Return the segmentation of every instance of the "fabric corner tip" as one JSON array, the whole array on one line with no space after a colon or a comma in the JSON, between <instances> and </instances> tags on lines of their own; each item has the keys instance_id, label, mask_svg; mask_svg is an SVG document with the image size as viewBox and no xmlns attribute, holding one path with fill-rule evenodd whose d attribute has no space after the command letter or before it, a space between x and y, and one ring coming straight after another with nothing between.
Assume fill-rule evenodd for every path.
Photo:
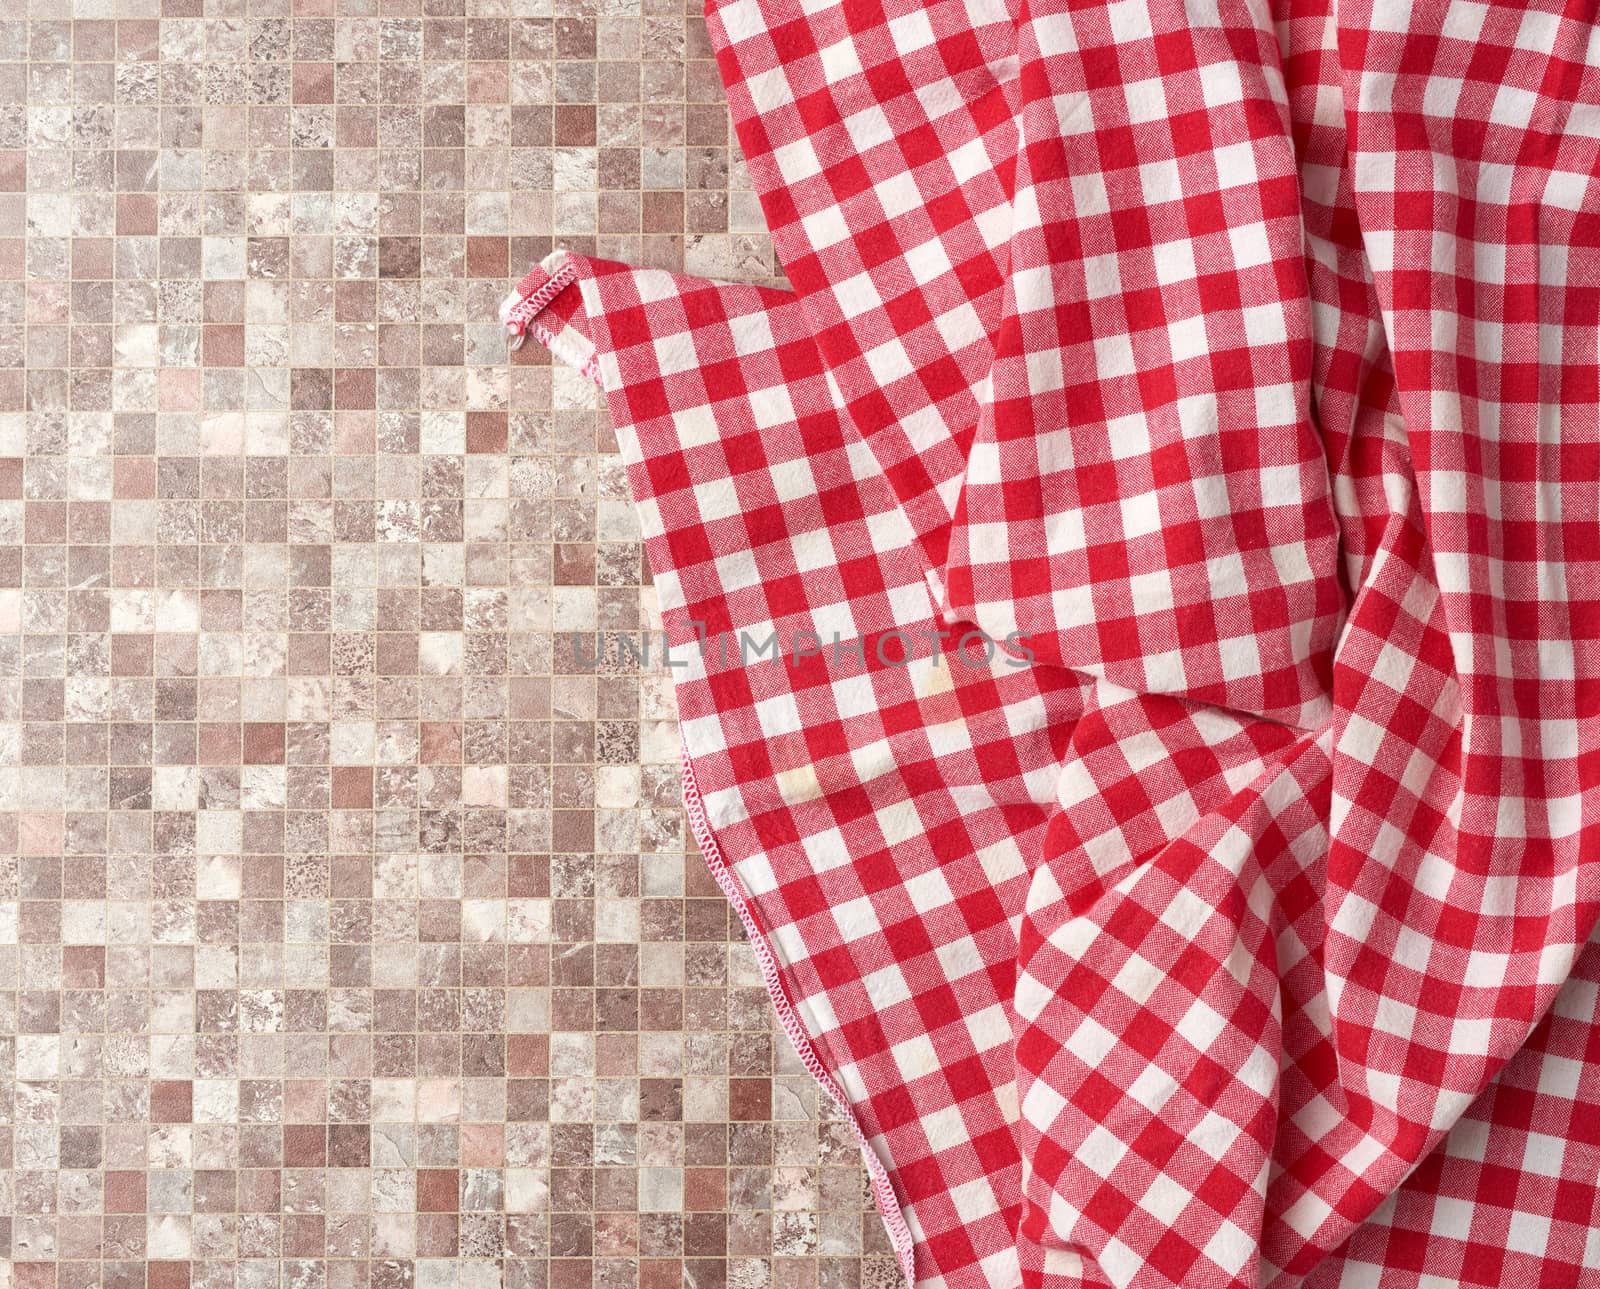
<instances>
[{"instance_id":1,"label":"fabric corner tip","mask_svg":"<svg viewBox=\"0 0 1600 1289\"><path fill-rule=\"evenodd\" d=\"M550 319L540 318L567 288L578 283L581 275L581 258L558 248L534 266L500 302L498 318L506 330L508 350L513 353L522 347L529 335L540 341L553 355L580 372L595 385L604 388L598 349L586 325L586 308L583 302L572 308L556 307Z\"/></svg>"}]
</instances>

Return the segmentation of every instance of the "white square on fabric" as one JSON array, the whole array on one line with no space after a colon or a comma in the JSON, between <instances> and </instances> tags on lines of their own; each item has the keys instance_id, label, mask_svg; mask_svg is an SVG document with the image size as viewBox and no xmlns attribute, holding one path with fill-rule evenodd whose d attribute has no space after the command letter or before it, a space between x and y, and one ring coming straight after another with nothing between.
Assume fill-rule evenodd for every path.
<instances>
[{"instance_id":1,"label":"white square on fabric","mask_svg":"<svg viewBox=\"0 0 1600 1289\"><path fill-rule=\"evenodd\" d=\"M1256 410L1257 424L1262 428L1297 424L1300 417L1300 407L1296 385L1288 383L1259 386L1256 391Z\"/></svg>"},{"instance_id":2,"label":"white square on fabric","mask_svg":"<svg viewBox=\"0 0 1600 1289\"><path fill-rule=\"evenodd\" d=\"M1054 346L1029 351L1024 357L1029 389L1034 393L1044 393L1062 389L1064 381L1061 351Z\"/></svg>"},{"instance_id":3,"label":"white square on fabric","mask_svg":"<svg viewBox=\"0 0 1600 1289\"><path fill-rule=\"evenodd\" d=\"M836 827L831 827L820 832L802 837L801 844L813 871L823 872L849 864L851 852L841 831Z\"/></svg>"},{"instance_id":4,"label":"white square on fabric","mask_svg":"<svg viewBox=\"0 0 1600 1289\"><path fill-rule=\"evenodd\" d=\"M1260 675L1264 669L1256 638L1252 633L1219 639L1217 645L1222 677L1225 681L1239 680Z\"/></svg>"},{"instance_id":5,"label":"white square on fabric","mask_svg":"<svg viewBox=\"0 0 1600 1289\"><path fill-rule=\"evenodd\" d=\"M714 562L717 569L717 580L725 591L742 590L762 584L762 574L755 564L755 557L747 550L735 550L727 555L720 555Z\"/></svg>"},{"instance_id":6,"label":"white square on fabric","mask_svg":"<svg viewBox=\"0 0 1600 1289\"><path fill-rule=\"evenodd\" d=\"M1539 96L1536 92L1503 82L1498 90L1490 112L1490 121L1497 125L1520 129L1527 129Z\"/></svg>"},{"instance_id":7,"label":"white square on fabric","mask_svg":"<svg viewBox=\"0 0 1600 1289\"><path fill-rule=\"evenodd\" d=\"M752 417L757 427L765 429L780 425L792 425L796 419L796 413L789 389L785 384L775 384L752 393L750 406Z\"/></svg>"},{"instance_id":8,"label":"white square on fabric","mask_svg":"<svg viewBox=\"0 0 1600 1289\"><path fill-rule=\"evenodd\" d=\"M1124 537L1131 539L1157 532L1162 528L1162 519L1158 493L1151 491L1124 497L1120 502L1121 524Z\"/></svg>"},{"instance_id":9,"label":"white square on fabric","mask_svg":"<svg viewBox=\"0 0 1600 1289\"><path fill-rule=\"evenodd\" d=\"M987 325L977 310L968 303L961 302L936 314L932 324L942 340L952 353L987 337Z\"/></svg>"},{"instance_id":10,"label":"white square on fabric","mask_svg":"<svg viewBox=\"0 0 1600 1289\"><path fill-rule=\"evenodd\" d=\"M1118 1045L1121 1040L1090 1016L1085 1016L1068 1037L1063 1046L1089 1068L1096 1068Z\"/></svg>"},{"instance_id":11,"label":"white square on fabric","mask_svg":"<svg viewBox=\"0 0 1600 1289\"><path fill-rule=\"evenodd\" d=\"M895 138L894 129L882 108L874 104L844 118L842 124L857 152L864 153L882 144L892 143Z\"/></svg>"},{"instance_id":12,"label":"white square on fabric","mask_svg":"<svg viewBox=\"0 0 1600 1289\"><path fill-rule=\"evenodd\" d=\"M1085 297L1090 300L1109 298L1122 295L1123 289L1119 256L1115 253L1086 256L1082 263ZM1104 340L1118 338L1127 341L1126 335L1109 336L1102 334L1093 339L1097 346Z\"/></svg>"},{"instance_id":13,"label":"white square on fabric","mask_svg":"<svg viewBox=\"0 0 1600 1289\"><path fill-rule=\"evenodd\" d=\"M1143 668L1146 685L1159 690L1177 690L1187 683L1182 651L1178 650L1147 651L1143 658Z\"/></svg>"},{"instance_id":14,"label":"white square on fabric","mask_svg":"<svg viewBox=\"0 0 1600 1289\"><path fill-rule=\"evenodd\" d=\"M875 381L881 386L885 387L916 372L916 368L902 342L896 338L888 340L865 352L864 357Z\"/></svg>"},{"instance_id":15,"label":"white square on fabric","mask_svg":"<svg viewBox=\"0 0 1600 1289\"><path fill-rule=\"evenodd\" d=\"M1284 343L1288 339L1287 324L1283 309L1279 304L1268 304L1243 308L1241 315L1248 343L1253 346L1264 346Z\"/></svg>"},{"instance_id":16,"label":"white square on fabric","mask_svg":"<svg viewBox=\"0 0 1600 1289\"><path fill-rule=\"evenodd\" d=\"M828 84L836 84L854 76L860 75L863 70L854 38L846 37L818 51L818 59Z\"/></svg>"},{"instance_id":17,"label":"white square on fabric","mask_svg":"<svg viewBox=\"0 0 1600 1289\"><path fill-rule=\"evenodd\" d=\"M1244 97L1243 87L1238 65L1230 61L1208 63L1198 69L1204 103L1209 108L1242 102Z\"/></svg>"},{"instance_id":18,"label":"white square on fabric","mask_svg":"<svg viewBox=\"0 0 1600 1289\"><path fill-rule=\"evenodd\" d=\"M849 226L841 209L836 204L830 204L815 212L804 216L800 222L808 240L819 251L847 240L851 235Z\"/></svg>"},{"instance_id":19,"label":"white square on fabric","mask_svg":"<svg viewBox=\"0 0 1600 1289\"><path fill-rule=\"evenodd\" d=\"M1142 0L1114 0L1104 9L1114 40L1120 44L1150 39L1154 35L1149 6Z\"/></svg>"},{"instance_id":20,"label":"white square on fabric","mask_svg":"<svg viewBox=\"0 0 1600 1289\"><path fill-rule=\"evenodd\" d=\"M939 1055L930 1038L923 1034L917 1034L892 1045L891 1054L902 1077L908 1082L923 1078L938 1071L941 1067Z\"/></svg>"},{"instance_id":21,"label":"white square on fabric","mask_svg":"<svg viewBox=\"0 0 1600 1289\"><path fill-rule=\"evenodd\" d=\"M1139 167L1139 176L1145 202L1152 205L1180 200L1184 193L1181 172L1175 160L1162 159L1144 164Z\"/></svg>"},{"instance_id":22,"label":"white square on fabric","mask_svg":"<svg viewBox=\"0 0 1600 1289\"><path fill-rule=\"evenodd\" d=\"M905 250L903 261L904 266L917 286L925 286L953 269L946 247L935 237L930 237L916 243Z\"/></svg>"},{"instance_id":23,"label":"white square on fabric","mask_svg":"<svg viewBox=\"0 0 1600 1289\"><path fill-rule=\"evenodd\" d=\"M925 915L937 909L945 907L954 902L954 895L941 870L933 868L908 878L904 884L906 894L919 914Z\"/></svg>"},{"instance_id":24,"label":"white square on fabric","mask_svg":"<svg viewBox=\"0 0 1600 1289\"><path fill-rule=\"evenodd\" d=\"M742 513L742 502L730 478L713 478L705 483L697 483L692 486L691 491L695 499L702 522L734 518Z\"/></svg>"},{"instance_id":25,"label":"white square on fabric","mask_svg":"<svg viewBox=\"0 0 1600 1289\"><path fill-rule=\"evenodd\" d=\"M803 725L794 693L784 692L754 703L753 707L765 735L769 738L800 731ZM763 641L767 633L765 627L751 633L756 640Z\"/></svg>"},{"instance_id":26,"label":"white square on fabric","mask_svg":"<svg viewBox=\"0 0 1600 1289\"><path fill-rule=\"evenodd\" d=\"M1073 197L1074 211L1080 218L1108 213L1110 208L1109 194L1102 174L1097 171L1090 171L1079 174L1073 174L1069 180Z\"/></svg>"},{"instance_id":27,"label":"white square on fabric","mask_svg":"<svg viewBox=\"0 0 1600 1289\"><path fill-rule=\"evenodd\" d=\"M1076 1153L1077 1160L1100 1178L1108 1178L1128 1151L1128 1146L1118 1137L1099 1124L1093 1126Z\"/></svg>"},{"instance_id":28,"label":"white square on fabric","mask_svg":"<svg viewBox=\"0 0 1600 1289\"><path fill-rule=\"evenodd\" d=\"M989 150L982 138L977 138L951 150L946 156L946 160L957 183L964 183L990 170L993 163Z\"/></svg>"},{"instance_id":29,"label":"white square on fabric","mask_svg":"<svg viewBox=\"0 0 1600 1289\"><path fill-rule=\"evenodd\" d=\"M1203 314L1175 321L1169 325L1167 332L1172 361L1180 363L1207 355L1210 348Z\"/></svg>"},{"instance_id":30,"label":"white square on fabric","mask_svg":"<svg viewBox=\"0 0 1600 1289\"><path fill-rule=\"evenodd\" d=\"M1113 334L1096 336L1092 341L1096 364L1096 375L1102 379L1109 379L1133 374L1136 370L1134 353L1130 337L1121 331Z\"/></svg>"},{"instance_id":31,"label":"white square on fabric","mask_svg":"<svg viewBox=\"0 0 1600 1289\"><path fill-rule=\"evenodd\" d=\"M913 996L904 974L898 965L890 965L862 976L862 985L872 1001L875 1010L880 1012L909 1000ZM848 941L882 930L876 906L871 898L863 897L836 908L835 912L841 935Z\"/></svg>"},{"instance_id":32,"label":"white square on fabric","mask_svg":"<svg viewBox=\"0 0 1600 1289\"><path fill-rule=\"evenodd\" d=\"M1157 283L1164 285L1193 280L1198 276L1193 242L1186 239L1161 243L1153 247Z\"/></svg>"},{"instance_id":33,"label":"white square on fabric","mask_svg":"<svg viewBox=\"0 0 1600 1289\"><path fill-rule=\"evenodd\" d=\"M1505 1247L1508 1251L1541 1258L1546 1256L1549 1246L1551 1219L1547 1216L1533 1213L1520 1209L1512 1209Z\"/></svg>"},{"instance_id":34,"label":"white square on fabric","mask_svg":"<svg viewBox=\"0 0 1600 1289\"><path fill-rule=\"evenodd\" d=\"M1239 269L1245 269L1269 263L1271 259L1271 249L1265 222L1258 222L1229 228L1228 235L1235 267Z\"/></svg>"},{"instance_id":35,"label":"white square on fabric","mask_svg":"<svg viewBox=\"0 0 1600 1289\"><path fill-rule=\"evenodd\" d=\"M1046 550L1051 555L1081 552L1087 547L1084 511L1080 508L1075 507L1070 509L1064 509L1048 516L1045 522Z\"/></svg>"},{"instance_id":36,"label":"white square on fabric","mask_svg":"<svg viewBox=\"0 0 1600 1289\"><path fill-rule=\"evenodd\" d=\"M1219 1225L1204 1249L1205 1256L1225 1273L1236 1277L1256 1255L1259 1247L1255 1238L1247 1233L1230 1220L1224 1219Z\"/></svg>"},{"instance_id":37,"label":"white square on fabric","mask_svg":"<svg viewBox=\"0 0 1600 1289\"><path fill-rule=\"evenodd\" d=\"M914 801L903 801L875 812L874 817L886 845L892 848L903 844L925 833L926 827Z\"/></svg>"},{"instance_id":38,"label":"white square on fabric","mask_svg":"<svg viewBox=\"0 0 1600 1289\"><path fill-rule=\"evenodd\" d=\"M1269 508L1303 506L1305 494L1302 471L1295 465L1263 467L1258 473L1262 505Z\"/></svg>"},{"instance_id":39,"label":"white square on fabric","mask_svg":"<svg viewBox=\"0 0 1600 1289\"><path fill-rule=\"evenodd\" d=\"M1247 141L1220 146L1214 153L1214 162L1218 178L1219 189L1224 190L1256 184L1261 179L1256 153L1253 145ZM1264 224L1250 226L1265 228Z\"/></svg>"},{"instance_id":40,"label":"white square on fabric","mask_svg":"<svg viewBox=\"0 0 1600 1289\"><path fill-rule=\"evenodd\" d=\"M1540 1093L1572 1100L1576 1099L1585 1067L1581 1062L1553 1054L1547 1054L1541 1058L1539 1070L1538 1089Z\"/></svg>"},{"instance_id":41,"label":"white square on fabric","mask_svg":"<svg viewBox=\"0 0 1600 1289\"><path fill-rule=\"evenodd\" d=\"M1563 170L1554 169L1546 177L1544 196L1545 204L1561 210L1577 211L1585 208L1594 181L1590 176ZM1568 133L1572 132L1572 118L1580 118L1580 132L1590 137L1600 137L1600 110L1576 108L1568 122Z\"/></svg>"},{"instance_id":42,"label":"white square on fabric","mask_svg":"<svg viewBox=\"0 0 1600 1289\"><path fill-rule=\"evenodd\" d=\"M1168 1173L1158 1172L1151 1180L1150 1185L1138 1201L1139 1206L1162 1224L1170 1226L1175 1224L1195 1198L1188 1187L1180 1183Z\"/></svg>"},{"instance_id":43,"label":"white square on fabric","mask_svg":"<svg viewBox=\"0 0 1600 1289\"><path fill-rule=\"evenodd\" d=\"M1072 22L1065 14L1034 23L1033 33L1041 57L1075 52L1078 47Z\"/></svg>"},{"instance_id":44,"label":"white square on fabric","mask_svg":"<svg viewBox=\"0 0 1600 1289\"><path fill-rule=\"evenodd\" d=\"M1022 1118L1035 1129L1047 1134L1054 1126L1068 1102L1042 1079L1032 1081L1022 1098L1020 1109Z\"/></svg>"},{"instance_id":45,"label":"white square on fabric","mask_svg":"<svg viewBox=\"0 0 1600 1289\"><path fill-rule=\"evenodd\" d=\"M1157 613L1171 610L1175 603L1175 594L1170 573L1164 568L1146 573L1131 575L1128 580L1129 594L1135 612L1141 614Z\"/></svg>"},{"instance_id":46,"label":"white square on fabric","mask_svg":"<svg viewBox=\"0 0 1600 1289\"><path fill-rule=\"evenodd\" d=\"M717 441L721 436L715 415L711 408L703 404L697 404L674 414L673 423L679 442L686 447L704 446Z\"/></svg>"},{"instance_id":47,"label":"white square on fabric","mask_svg":"<svg viewBox=\"0 0 1600 1289\"><path fill-rule=\"evenodd\" d=\"M926 12L918 9L889 20L887 26L897 51L903 54L913 52L933 44L936 38Z\"/></svg>"},{"instance_id":48,"label":"white square on fabric","mask_svg":"<svg viewBox=\"0 0 1600 1289\"><path fill-rule=\"evenodd\" d=\"M1526 1134L1522 1162L1522 1170L1539 1176L1558 1177L1562 1176L1562 1163L1567 1144L1564 1139L1537 1132L1531 1131Z\"/></svg>"},{"instance_id":49,"label":"white square on fabric","mask_svg":"<svg viewBox=\"0 0 1600 1289\"><path fill-rule=\"evenodd\" d=\"M774 150L772 156L786 183L794 185L821 173L822 169L812 139L808 136Z\"/></svg>"},{"instance_id":50,"label":"white square on fabric","mask_svg":"<svg viewBox=\"0 0 1600 1289\"><path fill-rule=\"evenodd\" d=\"M1171 114L1165 91L1165 81L1158 76L1136 81L1125 82L1122 87L1126 102L1129 123L1135 125L1167 120Z\"/></svg>"}]
</instances>

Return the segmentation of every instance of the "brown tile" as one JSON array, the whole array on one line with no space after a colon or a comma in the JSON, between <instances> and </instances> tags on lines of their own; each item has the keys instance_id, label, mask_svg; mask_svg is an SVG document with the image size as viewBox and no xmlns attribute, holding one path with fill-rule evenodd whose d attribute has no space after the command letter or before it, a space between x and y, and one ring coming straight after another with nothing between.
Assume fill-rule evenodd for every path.
<instances>
[{"instance_id":1,"label":"brown tile","mask_svg":"<svg viewBox=\"0 0 1600 1289\"><path fill-rule=\"evenodd\" d=\"M244 764L282 764L285 759L285 725L280 722L250 722L243 725L242 755Z\"/></svg>"},{"instance_id":2,"label":"brown tile","mask_svg":"<svg viewBox=\"0 0 1600 1289\"><path fill-rule=\"evenodd\" d=\"M150 1115L152 1123L189 1123L192 1119L192 1082L185 1080L157 1080L152 1083L150 1089Z\"/></svg>"},{"instance_id":3,"label":"brown tile","mask_svg":"<svg viewBox=\"0 0 1600 1289\"><path fill-rule=\"evenodd\" d=\"M336 1123L328 1125L328 1163L336 1168L367 1168L371 1166L371 1130L367 1124Z\"/></svg>"},{"instance_id":4,"label":"brown tile","mask_svg":"<svg viewBox=\"0 0 1600 1289\"><path fill-rule=\"evenodd\" d=\"M206 325L203 329L202 349L203 361L207 367L243 367L245 360L245 330L242 325Z\"/></svg>"},{"instance_id":5,"label":"brown tile","mask_svg":"<svg viewBox=\"0 0 1600 1289\"><path fill-rule=\"evenodd\" d=\"M334 407L340 411L369 410L375 408L376 386L376 371L371 368L341 368L334 371Z\"/></svg>"},{"instance_id":6,"label":"brown tile","mask_svg":"<svg viewBox=\"0 0 1600 1289\"><path fill-rule=\"evenodd\" d=\"M417 1175L417 1200L419 1212L428 1213L455 1212L459 1206L459 1173L453 1169L419 1169Z\"/></svg>"},{"instance_id":7,"label":"brown tile","mask_svg":"<svg viewBox=\"0 0 1600 1289\"><path fill-rule=\"evenodd\" d=\"M120 456L114 459L113 476L113 496L119 499L153 499L156 495L156 460L149 457L126 457Z\"/></svg>"},{"instance_id":8,"label":"brown tile","mask_svg":"<svg viewBox=\"0 0 1600 1289\"><path fill-rule=\"evenodd\" d=\"M114 1170L106 1172L104 1182L104 1203L106 1213L143 1213L146 1208L146 1174L141 1170Z\"/></svg>"},{"instance_id":9,"label":"brown tile","mask_svg":"<svg viewBox=\"0 0 1600 1289\"><path fill-rule=\"evenodd\" d=\"M147 1289L189 1289L191 1282L191 1264L187 1261L171 1261L153 1260L146 1267L146 1281Z\"/></svg>"},{"instance_id":10,"label":"brown tile","mask_svg":"<svg viewBox=\"0 0 1600 1289\"><path fill-rule=\"evenodd\" d=\"M379 276L383 278L415 278L419 275L421 264L421 240L415 237L379 237L378 264Z\"/></svg>"},{"instance_id":11,"label":"brown tile","mask_svg":"<svg viewBox=\"0 0 1600 1289\"><path fill-rule=\"evenodd\" d=\"M108 238L75 237L71 241L71 274L74 279L107 280L114 276L113 241Z\"/></svg>"},{"instance_id":12,"label":"brown tile","mask_svg":"<svg viewBox=\"0 0 1600 1289\"><path fill-rule=\"evenodd\" d=\"M454 1213L418 1213L416 1220L416 1238L418 1255L427 1258L454 1258L461 1252L460 1237L460 1220Z\"/></svg>"},{"instance_id":13,"label":"brown tile","mask_svg":"<svg viewBox=\"0 0 1600 1289\"><path fill-rule=\"evenodd\" d=\"M466 442L467 452L476 454L501 453L506 451L508 432L508 417L505 412L493 411L468 411L466 426Z\"/></svg>"},{"instance_id":14,"label":"brown tile","mask_svg":"<svg viewBox=\"0 0 1600 1289\"><path fill-rule=\"evenodd\" d=\"M105 949L101 946L72 946L63 947L63 984L69 989L97 990L103 988L106 982L105 961Z\"/></svg>"},{"instance_id":15,"label":"brown tile","mask_svg":"<svg viewBox=\"0 0 1600 1289\"><path fill-rule=\"evenodd\" d=\"M311 104L328 104L334 102L334 64L325 62L294 62L292 77L292 95L294 103Z\"/></svg>"},{"instance_id":16,"label":"brown tile","mask_svg":"<svg viewBox=\"0 0 1600 1289\"><path fill-rule=\"evenodd\" d=\"M459 761L461 756L460 728L455 723L423 721L420 727L420 759L423 764L442 763Z\"/></svg>"},{"instance_id":17,"label":"brown tile","mask_svg":"<svg viewBox=\"0 0 1600 1289\"><path fill-rule=\"evenodd\" d=\"M140 193L118 193L115 199L115 228L118 236L153 236L158 231L157 207L155 198L152 194Z\"/></svg>"},{"instance_id":18,"label":"brown tile","mask_svg":"<svg viewBox=\"0 0 1600 1289\"><path fill-rule=\"evenodd\" d=\"M329 369L296 367L290 372L290 406L295 411L317 411L330 410L333 406L334 379L333 372Z\"/></svg>"},{"instance_id":19,"label":"brown tile","mask_svg":"<svg viewBox=\"0 0 1600 1289\"><path fill-rule=\"evenodd\" d=\"M557 105L555 117L555 142L557 146L593 146L596 141L596 108L591 105Z\"/></svg>"},{"instance_id":20,"label":"brown tile","mask_svg":"<svg viewBox=\"0 0 1600 1289\"><path fill-rule=\"evenodd\" d=\"M503 279L512 273L509 254L509 239L499 236L476 235L466 237L466 272L469 277ZM469 418L475 413L469 412Z\"/></svg>"},{"instance_id":21,"label":"brown tile","mask_svg":"<svg viewBox=\"0 0 1600 1289\"><path fill-rule=\"evenodd\" d=\"M290 1124L283 1127L283 1152L285 1165L290 1167L321 1168L327 1165L326 1130L322 1124Z\"/></svg>"},{"instance_id":22,"label":"brown tile","mask_svg":"<svg viewBox=\"0 0 1600 1289\"><path fill-rule=\"evenodd\" d=\"M596 564L596 553L593 543L571 543L561 542L553 546L553 576L555 585L572 586L594 586Z\"/></svg>"},{"instance_id":23,"label":"brown tile","mask_svg":"<svg viewBox=\"0 0 1600 1289\"><path fill-rule=\"evenodd\" d=\"M371 767L338 766L332 769L332 803L335 809L370 809L373 804L373 773Z\"/></svg>"}]
</instances>

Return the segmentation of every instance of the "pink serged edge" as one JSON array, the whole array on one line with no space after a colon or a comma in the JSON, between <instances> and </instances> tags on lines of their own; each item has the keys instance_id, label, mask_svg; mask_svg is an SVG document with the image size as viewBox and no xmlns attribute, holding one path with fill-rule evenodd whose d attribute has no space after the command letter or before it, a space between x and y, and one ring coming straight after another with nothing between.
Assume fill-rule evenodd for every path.
<instances>
[{"instance_id":1,"label":"pink serged edge","mask_svg":"<svg viewBox=\"0 0 1600 1289\"><path fill-rule=\"evenodd\" d=\"M534 319L563 290L577 279L578 265L568 259L543 285L525 295L510 311L506 320L508 331L513 338L512 348L520 346L523 336L530 331L547 349L555 349L555 333ZM599 387L603 384L599 369L598 350L581 369L581 373ZM518 286L518 293L543 271L536 265Z\"/></svg>"},{"instance_id":2,"label":"pink serged edge","mask_svg":"<svg viewBox=\"0 0 1600 1289\"><path fill-rule=\"evenodd\" d=\"M785 991L778 959L734 871L722 855L699 791L687 742L680 736L680 758L684 802L689 825L708 869L739 918L757 960L775 1016L806 1071L840 1111L858 1143L875 1202L908 1287L916 1284L914 1240L887 1172L861 1126L854 1109L814 1047L811 1038ZM546 347L554 350L555 334L534 320L579 275L578 263L568 258L539 288L530 290L508 314L507 324L515 337L529 331ZM603 390L597 350L582 368L582 374ZM518 285L519 294L542 272L537 266Z\"/></svg>"},{"instance_id":3,"label":"pink serged edge","mask_svg":"<svg viewBox=\"0 0 1600 1289\"><path fill-rule=\"evenodd\" d=\"M734 872L722 856L698 789L687 744L679 740L685 806L690 826L709 870L740 919L757 960L772 1005L781 1026L805 1069L843 1114L860 1146L876 1203L907 1284L915 1286L914 1239L906 1223L888 1174L869 1142L850 1103L815 1050L811 1039L784 990L777 958Z\"/></svg>"}]
</instances>

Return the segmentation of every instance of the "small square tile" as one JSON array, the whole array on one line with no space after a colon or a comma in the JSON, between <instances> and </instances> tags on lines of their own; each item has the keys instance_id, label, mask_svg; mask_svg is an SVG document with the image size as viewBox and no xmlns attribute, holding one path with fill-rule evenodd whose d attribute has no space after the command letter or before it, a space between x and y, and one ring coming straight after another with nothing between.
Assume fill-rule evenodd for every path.
<instances>
[{"instance_id":1,"label":"small square tile","mask_svg":"<svg viewBox=\"0 0 1600 1289\"><path fill-rule=\"evenodd\" d=\"M190 1123L193 1117L192 1096L193 1084L186 1080L156 1080L150 1086L150 1118L152 1123L171 1124Z\"/></svg>"}]
</instances>

